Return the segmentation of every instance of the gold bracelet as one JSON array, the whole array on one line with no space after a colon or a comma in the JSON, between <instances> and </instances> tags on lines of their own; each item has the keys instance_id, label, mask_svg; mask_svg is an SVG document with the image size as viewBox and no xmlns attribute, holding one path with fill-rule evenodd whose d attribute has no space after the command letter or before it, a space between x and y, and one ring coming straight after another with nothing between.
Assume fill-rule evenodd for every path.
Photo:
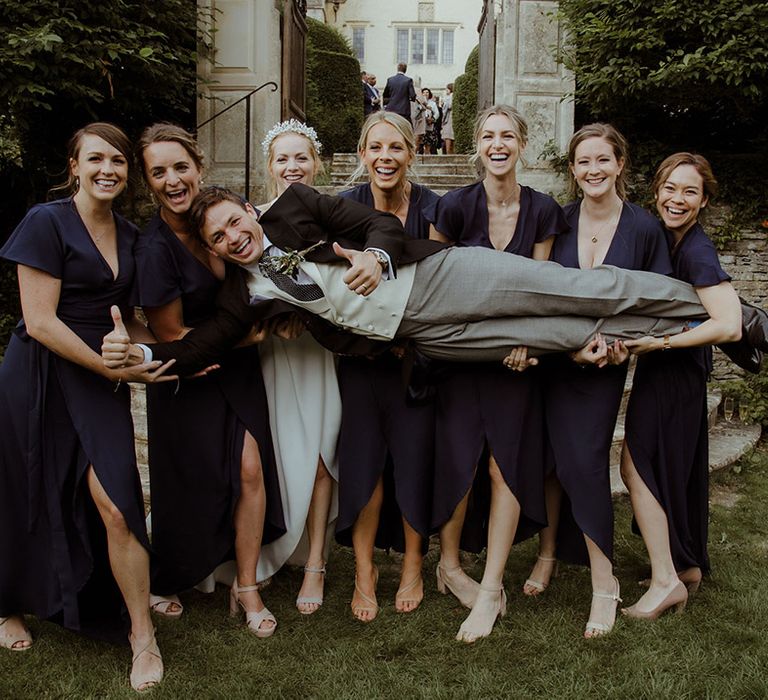
<instances>
[{"instance_id":1,"label":"gold bracelet","mask_svg":"<svg viewBox=\"0 0 768 700\"><path fill-rule=\"evenodd\" d=\"M662 351L670 350L671 348L670 335L666 334L663 339Z\"/></svg>"}]
</instances>

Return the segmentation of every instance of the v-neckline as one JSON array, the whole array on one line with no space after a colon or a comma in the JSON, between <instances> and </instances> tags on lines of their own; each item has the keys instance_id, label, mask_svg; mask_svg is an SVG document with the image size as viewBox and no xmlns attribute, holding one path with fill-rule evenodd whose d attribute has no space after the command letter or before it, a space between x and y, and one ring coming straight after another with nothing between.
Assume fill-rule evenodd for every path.
<instances>
[{"instance_id":1,"label":"v-neckline","mask_svg":"<svg viewBox=\"0 0 768 700\"><path fill-rule=\"evenodd\" d=\"M118 228L118 223L113 210L111 214L115 226L115 238L117 265L117 270L113 269L96 243L82 217L73 198L71 198L71 203L85 235L90 242L103 264L109 271L113 283L117 281L121 270L120 255L120 238Z\"/></svg>"}]
</instances>

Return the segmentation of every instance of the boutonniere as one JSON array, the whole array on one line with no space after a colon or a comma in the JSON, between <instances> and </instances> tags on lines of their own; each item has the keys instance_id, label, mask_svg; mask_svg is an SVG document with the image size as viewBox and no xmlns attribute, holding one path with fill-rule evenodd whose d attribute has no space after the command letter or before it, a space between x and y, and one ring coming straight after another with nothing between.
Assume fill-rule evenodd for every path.
<instances>
[{"instance_id":1,"label":"boutonniere","mask_svg":"<svg viewBox=\"0 0 768 700\"><path fill-rule=\"evenodd\" d=\"M295 280L297 276L299 265L306 260L306 255L327 241L323 240L316 243L302 250L285 249L285 254L280 256L270 256L266 258L262 258L259 264L260 270L266 274L270 272L275 273L288 275Z\"/></svg>"}]
</instances>

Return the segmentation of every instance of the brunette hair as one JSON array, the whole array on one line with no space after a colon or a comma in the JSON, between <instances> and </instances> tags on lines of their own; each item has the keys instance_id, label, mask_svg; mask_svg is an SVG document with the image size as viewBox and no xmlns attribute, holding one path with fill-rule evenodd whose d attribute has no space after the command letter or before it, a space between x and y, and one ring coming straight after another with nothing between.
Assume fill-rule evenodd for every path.
<instances>
[{"instance_id":1,"label":"brunette hair","mask_svg":"<svg viewBox=\"0 0 768 700\"><path fill-rule=\"evenodd\" d=\"M371 113L363 123L357 146L358 155L362 153L366 148L369 133L372 127L383 122L387 123L394 127L402 137L412 161L416 154L416 139L410 121L395 113L383 110L379 110ZM349 187L366 173L365 167L360 159L357 166L348 179L346 183ZM406 175L413 180L413 174L409 167Z\"/></svg>"},{"instance_id":2,"label":"brunette hair","mask_svg":"<svg viewBox=\"0 0 768 700\"><path fill-rule=\"evenodd\" d=\"M177 125L166 122L158 122L144 129L136 144L136 155L142 166L142 175L147 181L145 169L144 152L147 147L155 143L166 142L173 142L181 145L201 172L204 166L204 156L194 135Z\"/></svg>"},{"instance_id":3,"label":"brunette hair","mask_svg":"<svg viewBox=\"0 0 768 700\"><path fill-rule=\"evenodd\" d=\"M703 194L708 200L716 196L718 191L718 184L708 160L704 156L687 152L678 152L664 159L658 167L651 184L652 194L656 195L663 184L677 167L683 165L689 165L694 167L702 178L703 182Z\"/></svg>"},{"instance_id":4,"label":"brunette hair","mask_svg":"<svg viewBox=\"0 0 768 700\"><path fill-rule=\"evenodd\" d=\"M528 128L527 123L522 115L515 107L504 104L496 104L478 113L473 126L473 138L474 150L470 156L469 160L471 164L477 167L480 163L480 155L478 145L479 140L485 123L488 118L494 115L502 115L507 117L511 121L515 135L523 147L527 144Z\"/></svg>"},{"instance_id":5,"label":"brunette hair","mask_svg":"<svg viewBox=\"0 0 768 700\"><path fill-rule=\"evenodd\" d=\"M70 162L78 159L83 138L88 135L93 135L101 138L119 151L126 159L130 173L133 166L132 150L130 140L123 130L111 123L105 122L92 122L77 130L67 143L67 179L61 184L52 188L49 192L50 195L61 192L68 194L74 194L78 189L78 179L72 172Z\"/></svg>"},{"instance_id":6,"label":"brunette hair","mask_svg":"<svg viewBox=\"0 0 768 700\"><path fill-rule=\"evenodd\" d=\"M433 94L431 90L427 87L425 87L421 89L421 90L422 95L425 91L429 94L429 99L433 99Z\"/></svg>"},{"instance_id":7,"label":"brunette hair","mask_svg":"<svg viewBox=\"0 0 768 700\"><path fill-rule=\"evenodd\" d=\"M583 126L573 134L568 145L568 161L570 166L574 166L576 149L582 142L590 138L602 138L610 145L617 161L623 160L623 167L616 179L616 191L619 197L624 201L627 191L628 171L630 166L629 147L625 137L611 124L597 122ZM573 199L579 198L581 192L571 171L569 186L569 193Z\"/></svg>"},{"instance_id":8,"label":"brunette hair","mask_svg":"<svg viewBox=\"0 0 768 700\"><path fill-rule=\"evenodd\" d=\"M242 197L226 188L215 186L210 186L200 190L193 200L189 209L188 218L190 224L194 232L198 237L206 246L208 245L203 236L202 230L207 211L214 206L222 202L231 202L236 204L246 212L246 202Z\"/></svg>"}]
</instances>

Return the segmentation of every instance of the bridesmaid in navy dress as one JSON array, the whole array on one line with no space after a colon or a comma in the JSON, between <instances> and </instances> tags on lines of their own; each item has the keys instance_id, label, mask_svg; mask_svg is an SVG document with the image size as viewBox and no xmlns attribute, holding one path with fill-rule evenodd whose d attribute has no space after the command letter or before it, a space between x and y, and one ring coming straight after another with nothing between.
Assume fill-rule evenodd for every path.
<instances>
[{"instance_id":1,"label":"bridesmaid in navy dress","mask_svg":"<svg viewBox=\"0 0 768 700\"><path fill-rule=\"evenodd\" d=\"M490 633L497 615L504 614L505 598L502 583L505 565L519 525L521 532L531 533L547 525L543 494L543 419L537 370L512 375L502 364L477 363L446 366L437 387L436 446L436 474L433 507L433 527L440 527L441 557L436 571L439 590L452 592L472 611L458 633L458 639L469 643ZM517 183L516 166L527 142L527 124L516 109L498 104L479 113L474 128L475 153L473 160L482 164L484 179L446 194L438 204L435 226L440 240L462 246L481 246L540 260L548 259L555 236L569 229L561 208L551 197ZM459 547L479 552L488 540L485 572L480 587L460 569ZM479 481L490 479L490 505L486 489L472 487L477 474Z\"/></svg>"},{"instance_id":2,"label":"bridesmaid in navy dress","mask_svg":"<svg viewBox=\"0 0 768 700\"><path fill-rule=\"evenodd\" d=\"M711 347L696 347L739 340L741 331L740 301L719 261L715 248L698 222L700 212L716 192L717 184L708 161L700 155L678 152L660 163L653 182L657 210L666 228L675 277L693 285L711 319L686 332L661 339L647 338L625 343L632 352L640 354L627 411L624 449L622 456L622 476L629 491L635 518L648 550L652 573L649 590L633 605L621 610L626 616L653 619L671 607L683 608L690 592L697 590L703 573L709 570L707 547L708 503L708 434L706 384L712 367Z\"/></svg>"},{"instance_id":3,"label":"bridesmaid in navy dress","mask_svg":"<svg viewBox=\"0 0 768 700\"><path fill-rule=\"evenodd\" d=\"M432 404L408 405L402 378L402 361L394 355L374 359L342 357L339 364L339 380L342 399L342 422L339 446L339 515L337 523L337 539L346 545L351 537L356 559L355 591L351 605L354 616L365 623L373 619L379 610L375 595L377 572L372 561L374 547L404 549L401 578L395 601L396 611L405 613L415 610L423 599L422 565L424 542L429 535L434 443L434 410ZM408 180L408 167L415 155L415 138L409 122L392 112L378 111L370 115L363 126L358 146L361 164L353 180L366 170L370 181L340 194L379 210L391 212L401 220L407 234L415 238L429 238L431 222L430 214L439 197L435 193Z\"/></svg>"},{"instance_id":4,"label":"bridesmaid in navy dress","mask_svg":"<svg viewBox=\"0 0 768 700\"><path fill-rule=\"evenodd\" d=\"M223 562L236 558L239 599L247 611L259 613L265 619L251 629L262 634L274 629L276 623L265 608L258 591L249 589L256 584L256 567L262 542L269 542L284 532L282 507L269 426L267 405L257 346L235 348L219 361L220 367L206 376L182 380L178 386L153 386L147 393L153 548L157 556L152 581L153 610L173 617L182 614L176 593L199 584ZM143 175L160 208L141 235L137 255L139 298L154 336L161 342L175 340L214 313L216 295L224 276L224 263L207 250L189 228L187 214L194 196L198 193L203 166L202 155L194 137L180 127L160 122L145 129L137 144Z\"/></svg>"},{"instance_id":5,"label":"bridesmaid in navy dress","mask_svg":"<svg viewBox=\"0 0 768 700\"><path fill-rule=\"evenodd\" d=\"M161 682L163 667L149 611L149 544L145 527L142 492L135 458L128 381L156 380L165 369L155 362L118 370L106 369L99 354L102 338L113 326L110 306L120 307L135 338L140 339L143 326L132 319L136 227L112 211L112 202L127 187L130 144L123 132L109 123L93 123L76 132L69 144L70 197L33 207L0 251L2 257L17 264L23 319L16 328L0 368L0 412L3 428L0 462L0 645L20 652L29 648L33 640L23 621L23 613L56 620L71 629L113 636L125 633L121 610L124 601L130 619L133 659L131 685L142 691Z\"/></svg>"},{"instance_id":6,"label":"bridesmaid in navy dress","mask_svg":"<svg viewBox=\"0 0 768 700\"><path fill-rule=\"evenodd\" d=\"M626 364L584 367L579 363L618 362L627 355L619 343L609 349L600 337L576 354L552 356L540 365L545 374L544 395L548 438L555 471L546 481L548 526L540 535L539 557L523 592L531 596L540 593L550 581L556 557L570 563L590 564L593 593L591 611L584 635L588 638L607 634L613 627L620 586L613 575L613 510L609 474L610 447L626 376ZM583 197L564 208L571 230L556 240L551 259L565 266L587 269L602 264L669 275L671 266L663 230L657 219L643 209L624 201L628 150L623 136L609 124L590 124L578 130L570 140L568 152L574 195L579 189ZM560 503L560 484L564 493Z\"/></svg>"}]
</instances>

